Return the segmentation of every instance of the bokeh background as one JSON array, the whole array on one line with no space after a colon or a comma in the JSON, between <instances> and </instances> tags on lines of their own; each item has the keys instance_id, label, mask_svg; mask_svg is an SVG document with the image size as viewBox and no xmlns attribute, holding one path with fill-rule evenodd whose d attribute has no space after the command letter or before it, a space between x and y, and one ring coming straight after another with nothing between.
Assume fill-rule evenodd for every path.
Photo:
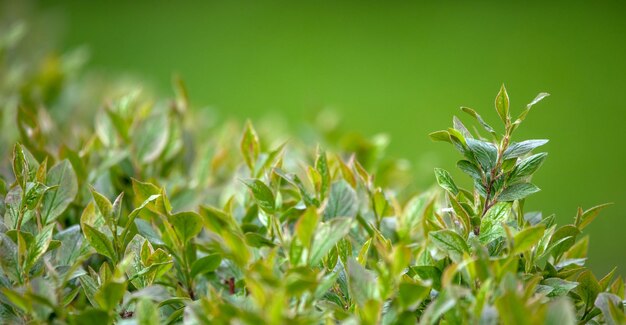
<instances>
[{"instance_id":1,"label":"bokeh background","mask_svg":"<svg viewBox=\"0 0 626 325\"><path fill-rule=\"evenodd\" d=\"M408 159L416 172L418 185L425 188L434 183L433 168L440 165L462 178L454 166L458 156L450 147L430 142L426 134L449 126L460 105L477 108L488 121L497 122L492 100L503 82L508 88L514 112L519 110L541 90L553 94L534 109L517 135L521 138L548 138L549 159L534 180L544 190L529 200L530 209L541 210L545 215L556 213L560 222L572 220L579 205L585 208L604 202L615 202L585 231L591 234L590 263L596 273L605 273L616 263L626 275L626 99L626 1L560 1L489 2L481 1L202 1L48 1L35 5L36 11L54 15L62 36L61 50L87 45L91 53L90 67L111 74L130 74L142 77L165 94L170 94L171 73L178 72L186 81L194 104L213 107L221 116L258 119L272 114L294 124L324 109L332 109L342 117L342 128L372 135L385 132L391 136L390 154Z\"/></svg>"}]
</instances>

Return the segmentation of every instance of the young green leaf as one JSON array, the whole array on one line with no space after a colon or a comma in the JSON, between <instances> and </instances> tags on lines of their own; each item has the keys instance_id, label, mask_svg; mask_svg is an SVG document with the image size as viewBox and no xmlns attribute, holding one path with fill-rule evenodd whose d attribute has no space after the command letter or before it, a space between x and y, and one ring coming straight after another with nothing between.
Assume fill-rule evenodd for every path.
<instances>
[{"instance_id":1,"label":"young green leaf","mask_svg":"<svg viewBox=\"0 0 626 325\"><path fill-rule=\"evenodd\" d=\"M522 230L514 236L513 244L513 249L511 254L515 255L517 254L524 253L529 250L539 242L543 236L545 229L545 225L538 225L536 226L529 227Z\"/></svg>"},{"instance_id":2,"label":"young green leaf","mask_svg":"<svg viewBox=\"0 0 626 325\"><path fill-rule=\"evenodd\" d=\"M526 107L518 117L514 123L514 127L516 127L520 125L526 117L532 107L546 97L550 95L550 94L543 92L537 95Z\"/></svg>"},{"instance_id":3,"label":"young green leaf","mask_svg":"<svg viewBox=\"0 0 626 325\"><path fill-rule=\"evenodd\" d=\"M324 223L320 226L314 236L313 242L311 246L311 252L309 261L309 265L314 266L318 265L320 262L337 242L347 234L352 224L352 219L345 217L336 217Z\"/></svg>"},{"instance_id":4,"label":"young green leaf","mask_svg":"<svg viewBox=\"0 0 626 325\"><path fill-rule=\"evenodd\" d=\"M607 204L602 204L591 208L583 212L577 216L576 221L576 226L581 230L585 228L588 225L597 217L601 210L607 207L608 206L612 205L612 203L605 203Z\"/></svg>"},{"instance_id":5,"label":"young green leaf","mask_svg":"<svg viewBox=\"0 0 626 325\"><path fill-rule=\"evenodd\" d=\"M547 157L547 153L540 153L531 156L523 160L517 165L513 169L509 175L508 182L514 183L519 180L525 178L534 174L544 162L546 157Z\"/></svg>"},{"instance_id":6,"label":"young green leaf","mask_svg":"<svg viewBox=\"0 0 626 325\"><path fill-rule=\"evenodd\" d=\"M51 241L54 228L54 224L50 224L41 230L41 232L37 234L34 241L28 248L27 256L24 267L25 270L30 270L35 264L47 251Z\"/></svg>"},{"instance_id":7,"label":"young green leaf","mask_svg":"<svg viewBox=\"0 0 626 325\"><path fill-rule=\"evenodd\" d=\"M303 245L308 248L310 244L319 222L319 216L315 207L308 207L304 212L299 219L295 226L295 230L298 237Z\"/></svg>"},{"instance_id":8,"label":"young green leaf","mask_svg":"<svg viewBox=\"0 0 626 325\"><path fill-rule=\"evenodd\" d=\"M470 162L466 160L461 160L457 162L457 167L467 174L475 180L481 180L482 176L482 173L479 167Z\"/></svg>"},{"instance_id":9,"label":"young green leaf","mask_svg":"<svg viewBox=\"0 0 626 325\"><path fill-rule=\"evenodd\" d=\"M441 130L439 131L433 132L429 134L429 137L434 141L448 142L451 143L450 136L449 132L445 130Z\"/></svg>"},{"instance_id":10,"label":"young green leaf","mask_svg":"<svg viewBox=\"0 0 626 325\"><path fill-rule=\"evenodd\" d=\"M320 200L322 200L326 197L331 181L331 177L327 157L325 152L318 147L318 154L315 163L315 168L318 172L321 178L321 188L319 189L320 193Z\"/></svg>"},{"instance_id":11,"label":"young green leaf","mask_svg":"<svg viewBox=\"0 0 626 325\"><path fill-rule=\"evenodd\" d=\"M87 240L90 244L96 251L98 253L104 256L108 257L114 261L116 261L117 255L113 246L110 240L106 235L95 228L87 224L83 224L82 227L84 235Z\"/></svg>"},{"instance_id":12,"label":"young green leaf","mask_svg":"<svg viewBox=\"0 0 626 325\"><path fill-rule=\"evenodd\" d=\"M168 218L168 220L171 224L179 239L182 243L186 243L198 234L199 234L202 229L202 218L197 213L188 211L190 212L182 212L171 215Z\"/></svg>"},{"instance_id":13,"label":"young green leaf","mask_svg":"<svg viewBox=\"0 0 626 325\"><path fill-rule=\"evenodd\" d=\"M454 182L450 174L446 170L439 168L435 168L435 174L437 182L441 187L454 195L458 194L459 190L457 186Z\"/></svg>"},{"instance_id":14,"label":"young green leaf","mask_svg":"<svg viewBox=\"0 0 626 325\"><path fill-rule=\"evenodd\" d=\"M260 208L265 212L271 215L275 212L275 198L273 193L270 188L261 181L257 179L251 179L247 180L243 180L244 184L249 188L255 200Z\"/></svg>"},{"instance_id":15,"label":"young green leaf","mask_svg":"<svg viewBox=\"0 0 626 325\"><path fill-rule=\"evenodd\" d=\"M78 188L76 175L71 164L68 160L62 160L51 168L47 173L46 186L52 188L44 194L41 209L42 222L45 224L49 223L57 219L67 208L77 195Z\"/></svg>"},{"instance_id":16,"label":"young green leaf","mask_svg":"<svg viewBox=\"0 0 626 325\"><path fill-rule=\"evenodd\" d=\"M152 163L160 157L167 145L169 136L169 120L167 114L158 114L148 117L146 120L142 121L133 134L133 141L135 153L137 158L141 163L146 164Z\"/></svg>"},{"instance_id":17,"label":"young green leaf","mask_svg":"<svg viewBox=\"0 0 626 325\"><path fill-rule=\"evenodd\" d=\"M90 190L96 204L96 206L101 214L107 221L107 222L111 222L112 217L113 207L112 203L103 195L99 193L92 187Z\"/></svg>"},{"instance_id":18,"label":"young green leaf","mask_svg":"<svg viewBox=\"0 0 626 325\"><path fill-rule=\"evenodd\" d=\"M506 89L504 85L502 85L498 94L495 100L495 106L498 114L503 122L507 124L507 127L510 120L509 109L509 98Z\"/></svg>"},{"instance_id":19,"label":"young green leaf","mask_svg":"<svg viewBox=\"0 0 626 325\"><path fill-rule=\"evenodd\" d=\"M17 282L20 278L20 268L18 258L17 246L13 240L4 233L0 232L0 265L5 274L9 276L13 280Z\"/></svg>"},{"instance_id":20,"label":"young green leaf","mask_svg":"<svg viewBox=\"0 0 626 325\"><path fill-rule=\"evenodd\" d=\"M217 254L211 254L198 259L192 264L190 275L191 273L191 278L201 274L204 274L215 271L219 266L222 260L221 255Z\"/></svg>"},{"instance_id":21,"label":"young green leaf","mask_svg":"<svg viewBox=\"0 0 626 325\"><path fill-rule=\"evenodd\" d=\"M456 262L460 262L463 258L463 254L469 253L469 248L465 240L455 232L451 230L446 229L444 230L435 231L429 233L429 237L437 247L452 258L452 260Z\"/></svg>"},{"instance_id":22,"label":"young green leaf","mask_svg":"<svg viewBox=\"0 0 626 325\"><path fill-rule=\"evenodd\" d=\"M260 148L259 139L250 121L249 120L246 124L244 132L241 140L240 147L242 155L246 164L251 171L255 169L254 168L260 152Z\"/></svg>"},{"instance_id":23,"label":"young green leaf","mask_svg":"<svg viewBox=\"0 0 626 325\"><path fill-rule=\"evenodd\" d=\"M491 171L495 167L497 159L498 151L495 145L491 143L479 140L471 139L466 139L467 144L469 148L474 155L484 171Z\"/></svg>"},{"instance_id":24,"label":"young green leaf","mask_svg":"<svg viewBox=\"0 0 626 325\"><path fill-rule=\"evenodd\" d=\"M545 145L549 140L542 139L538 140L526 140L521 142L515 143L511 143L507 149L505 150L503 155L504 159L518 158L525 155L530 152L534 149L541 146Z\"/></svg>"},{"instance_id":25,"label":"young green leaf","mask_svg":"<svg viewBox=\"0 0 626 325\"><path fill-rule=\"evenodd\" d=\"M497 200L501 202L506 202L524 199L525 198L530 195L536 193L540 191L538 187L533 184L529 183L517 183L507 187L498 195Z\"/></svg>"},{"instance_id":26,"label":"young green leaf","mask_svg":"<svg viewBox=\"0 0 626 325\"><path fill-rule=\"evenodd\" d=\"M474 110L470 108L466 107L461 107L461 110L471 116L475 118L484 129L495 137L496 133L494 129L490 125L486 123L480 115Z\"/></svg>"},{"instance_id":27,"label":"young green leaf","mask_svg":"<svg viewBox=\"0 0 626 325\"><path fill-rule=\"evenodd\" d=\"M338 217L346 217L355 218L358 208L357 203L357 198L355 192L345 180L339 180L332 184L326 207L324 210L324 220L327 220Z\"/></svg>"}]
</instances>

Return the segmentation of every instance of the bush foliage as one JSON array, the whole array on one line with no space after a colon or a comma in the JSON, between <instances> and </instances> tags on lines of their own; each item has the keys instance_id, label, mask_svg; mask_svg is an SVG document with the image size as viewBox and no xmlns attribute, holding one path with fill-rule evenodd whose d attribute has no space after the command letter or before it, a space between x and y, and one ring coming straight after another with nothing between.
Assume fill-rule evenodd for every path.
<instances>
[{"instance_id":1,"label":"bush foliage","mask_svg":"<svg viewBox=\"0 0 626 325\"><path fill-rule=\"evenodd\" d=\"M451 128L430 134L434 140L448 142L463 155L457 166L473 180L473 188L465 189L456 184L447 170L435 169L435 179L441 188L415 194L396 179L405 177L401 164L383 157L380 139L363 140L348 151L330 143L316 148L296 140L285 142L271 132L257 132L250 122L241 130L230 123L215 126L198 110L191 109L183 83L176 80L173 100L155 101L152 96L118 87L75 75L77 54L23 59L20 48L21 25L17 25L0 40L2 151L11 151L0 167L3 176L0 188L0 323L142 324L337 324L527 324L624 323L624 280L613 271L599 279L584 267L589 239L581 233L605 205L578 211L571 225L555 225L555 217L524 211L525 198L539 190L530 179L546 158L546 153L532 153L548 140L512 140L532 106L548 95L542 93L523 109L518 118L512 120L507 91L502 87L494 103L503 125L501 130L487 124L475 110L462 108L485 131L471 130L455 117ZM103 105L92 111L95 99L107 95Z\"/></svg>"}]
</instances>

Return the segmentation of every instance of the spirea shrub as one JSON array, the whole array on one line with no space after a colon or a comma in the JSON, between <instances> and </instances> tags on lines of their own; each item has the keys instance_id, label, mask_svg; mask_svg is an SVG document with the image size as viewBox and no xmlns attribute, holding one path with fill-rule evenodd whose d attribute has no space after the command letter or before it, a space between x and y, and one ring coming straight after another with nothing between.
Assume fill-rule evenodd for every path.
<instances>
[{"instance_id":1,"label":"spirea shrub","mask_svg":"<svg viewBox=\"0 0 626 325\"><path fill-rule=\"evenodd\" d=\"M579 210L569 225L555 225L555 217L525 211L524 202L540 189L530 181L548 155L538 150L547 140L520 140L513 136L533 106L548 95L542 92L513 119L506 90L502 87L494 103L503 125L490 127L474 109L462 108L476 126L468 128L455 116L452 127L429 135L435 140L450 143L462 156L457 165L473 182L470 188L461 188L446 170L436 168L433 179L441 188L415 194L386 175L402 175L403 169L383 157L377 139L360 144L351 152L331 143L317 147L298 140L280 143L271 131L257 132L250 122L241 129L230 124L216 125L196 109L191 110L183 83L175 82L176 98L158 102L151 96L132 91L118 96L117 86L78 79L73 72L75 55L53 56L25 62L18 49L19 30L12 29L0 42L2 86L0 94L3 151L10 143L11 153L2 158L0 196L0 323L9 324L431 324L624 324L624 280L614 271L597 278L585 265L589 238L580 234L606 205ZM99 96L106 92L109 96L94 112Z\"/></svg>"}]
</instances>

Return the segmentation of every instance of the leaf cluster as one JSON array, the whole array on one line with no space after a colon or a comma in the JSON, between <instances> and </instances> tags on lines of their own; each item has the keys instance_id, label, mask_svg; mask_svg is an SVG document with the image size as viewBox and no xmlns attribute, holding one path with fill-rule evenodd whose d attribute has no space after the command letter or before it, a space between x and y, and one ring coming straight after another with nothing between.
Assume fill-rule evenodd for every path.
<instances>
[{"instance_id":1,"label":"leaf cluster","mask_svg":"<svg viewBox=\"0 0 626 325\"><path fill-rule=\"evenodd\" d=\"M434 172L441 189L407 195L393 182L375 175L401 173L380 159L362 159L381 155L378 138L351 152L276 141L271 132L259 133L252 124L213 126L190 106L184 82L174 79L175 99L158 101L135 90L111 97L80 123L80 129L71 136L63 133L63 119L53 117L83 101L70 95L76 90L63 64L58 72L69 79L42 79L31 77L49 70L20 75L3 94L2 120L11 119L18 131L2 133L4 143L16 139L7 162L1 166L0 211L0 323L105 324L321 324L453 324L624 323L624 280L614 271L598 279L585 266L589 239L581 233L605 205L578 211L573 224L558 226L553 216L524 211L525 198L539 190L530 179L545 160L546 153L531 153L547 140L512 141L512 136L534 104L547 95L541 94L513 121L506 91L502 86L494 105L505 127L500 134L472 109L462 108L489 134L485 138L454 117L452 128L430 134L433 139L449 142L464 156L457 166L474 180L472 189L460 188L445 169ZM13 38L0 42L2 53L14 53Z\"/></svg>"}]
</instances>

